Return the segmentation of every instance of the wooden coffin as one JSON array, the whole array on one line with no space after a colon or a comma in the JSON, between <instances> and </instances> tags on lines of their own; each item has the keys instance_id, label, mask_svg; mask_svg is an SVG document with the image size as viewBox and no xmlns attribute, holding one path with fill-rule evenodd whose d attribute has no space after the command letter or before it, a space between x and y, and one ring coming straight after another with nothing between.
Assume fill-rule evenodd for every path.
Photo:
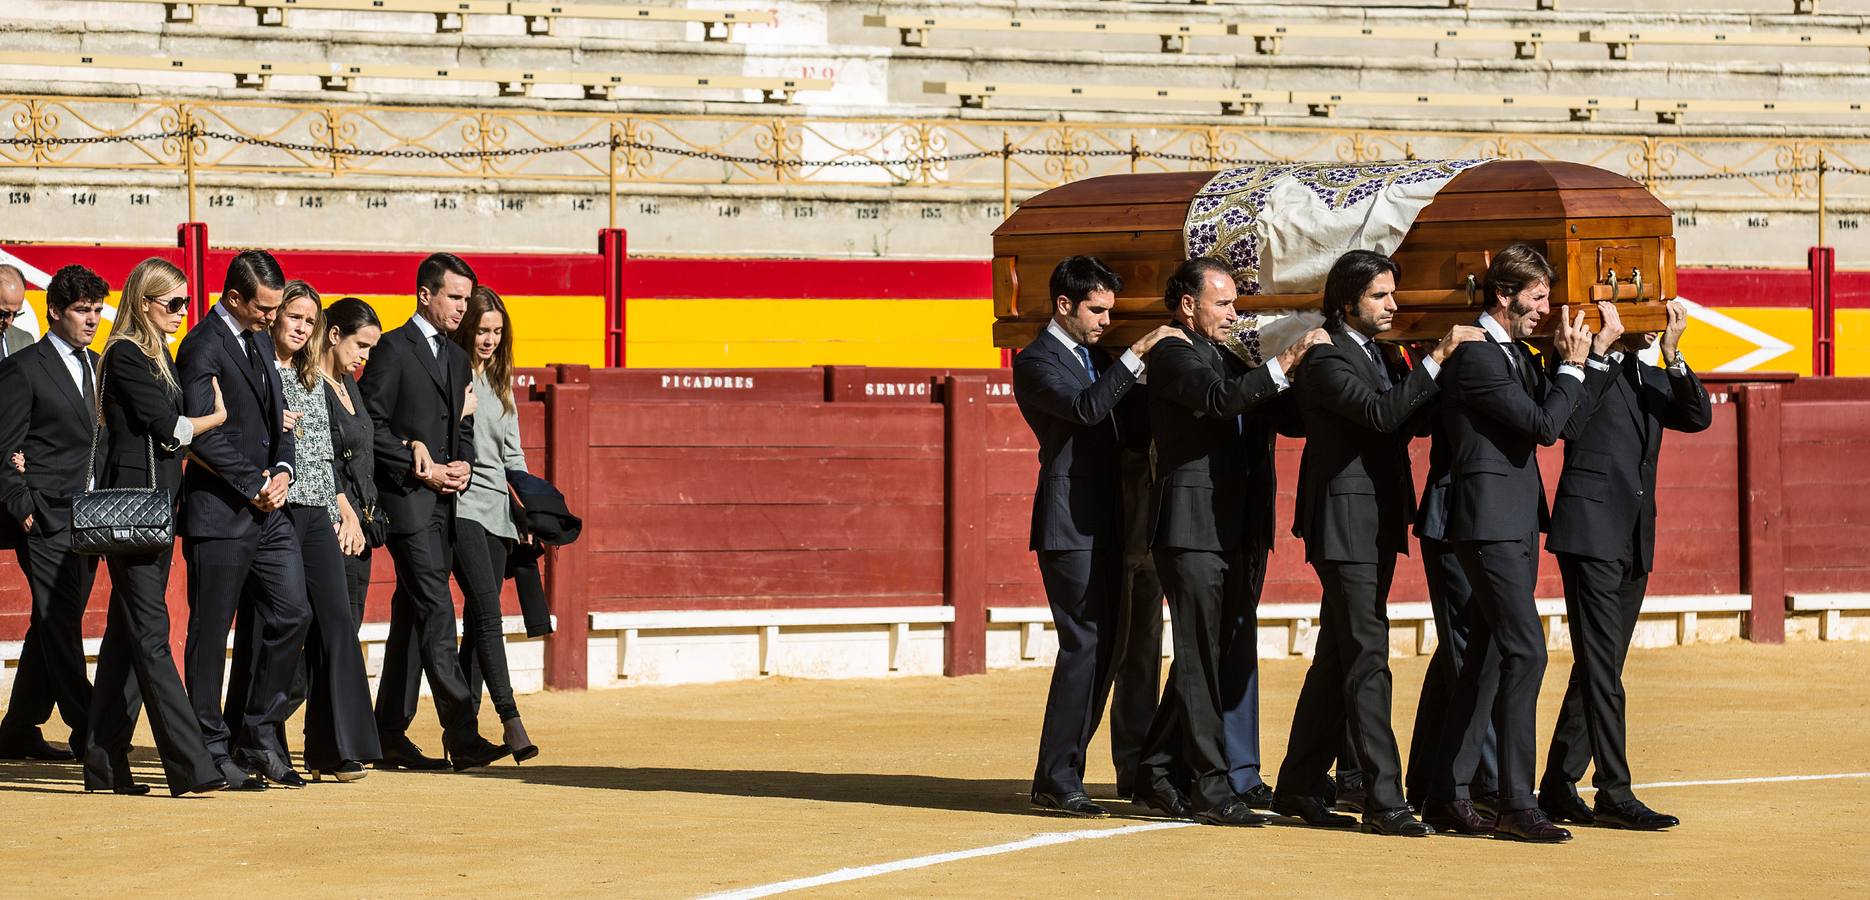
<instances>
[{"instance_id":1,"label":"wooden coffin","mask_svg":"<svg viewBox=\"0 0 1870 900\"><path fill-rule=\"evenodd\" d=\"M1503 160L1467 169L1448 181L1421 212L1393 256L1402 268L1392 341L1438 337L1452 325L1471 323L1483 298L1468 283L1482 280L1493 252L1520 240L1541 248L1556 271L1551 305L1586 309L1594 329L1598 315L1593 301L1615 299L1627 331L1661 330L1667 322L1663 302L1676 296L1673 213L1639 183L1600 168L1568 162ZM1191 199L1216 175L1213 171L1104 176L1066 184L1030 198L994 232L995 346L1019 348L1032 341L1052 313L1048 282L1052 268L1066 255L1099 257L1125 280L1104 344L1121 345L1168 320L1161 299L1167 277L1183 259L1185 223ZM1251 294L1240 297L1240 310L1317 309L1320 294ZM1548 334L1557 319L1553 314L1539 328Z\"/></svg>"}]
</instances>

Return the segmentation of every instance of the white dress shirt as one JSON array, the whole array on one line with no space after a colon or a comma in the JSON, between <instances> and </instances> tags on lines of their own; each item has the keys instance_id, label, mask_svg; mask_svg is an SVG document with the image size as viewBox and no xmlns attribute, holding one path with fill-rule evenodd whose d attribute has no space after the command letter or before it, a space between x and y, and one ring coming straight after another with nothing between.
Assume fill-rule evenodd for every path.
<instances>
[{"instance_id":1,"label":"white dress shirt","mask_svg":"<svg viewBox=\"0 0 1870 900\"><path fill-rule=\"evenodd\" d=\"M433 355L439 358L440 354L440 349L437 339L440 335L439 330L425 318L418 314L414 316L410 320L423 335L425 342Z\"/></svg>"},{"instance_id":2,"label":"white dress shirt","mask_svg":"<svg viewBox=\"0 0 1870 900\"><path fill-rule=\"evenodd\" d=\"M1059 342L1075 360L1081 361L1076 349L1081 345L1068 334L1058 322L1056 318L1048 321L1046 332ZM1144 369L1144 362L1131 349L1127 348L1117 359L1134 375L1140 375Z\"/></svg>"},{"instance_id":3,"label":"white dress shirt","mask_svg":"<svg viewBox=\"0 0 1870 900\"><path fill-rule=\"evenodd\" d=\"M88 366L88 356L82 362L77 355L78 348L66 341L55 332L48 330L46 337L49 341L64 365L81 397L87 393L85 382L85 370Z\"/></svg>"},{"instance_id":4,"label":"white dress shirt","mask_svg":"<svg viewBox=\"0 0 1870 900\"><path fill-rule=\"evenodd\" d=\"M1487 313L1482 313L1477 322L1487 333L1492 341L1500 345L1508 360L1510 368L1516 370L1521 360L1513 348L1514 341L1502 326ZM1583 369L1575 364L1561 363L1558 368L1558 374L1571 376L1582 382L1585 378Z\"/></svg>"},{"instance_id":5,"label":"white dress shirt","mask_svg":"<svg viewBox=\"0 0 1870 900\"><path fill-rule=\"evenodd\" d=\"M1440 366L1432 357L1424 355L1418 364L1426 368L1432 381L1439 377ZM1348 326L1344 329L1361 348L1371 343L1371 339L1356 329Z\"/></svg>"}]
</instances>

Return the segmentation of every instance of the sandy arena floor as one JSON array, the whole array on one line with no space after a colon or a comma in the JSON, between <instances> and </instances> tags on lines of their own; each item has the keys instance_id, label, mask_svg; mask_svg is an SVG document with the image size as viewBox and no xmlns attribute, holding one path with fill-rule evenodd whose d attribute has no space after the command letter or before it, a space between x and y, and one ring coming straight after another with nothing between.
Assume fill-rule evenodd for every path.
<instances>
[{"instance_id":1,"label":"sandy arena floor","mask_svg":"<svg viewBox=\"0 0 1870 900\"><path fill-rule=\"evenodd\" d=\"M81 794L75 765L0 763L0 863L8 896L249 894L334 896L509 895L686 896L753 888L860 867L1068 833L1124 829L1101 840L1065 840L816 886L808 894L945 896L1450 895L1870 896L1870 860L1859 829L1870 817L1870 778L1653 787L1638 794L1687 824L1664 835L1584 829L1565 847L1536 847L1479 839L1401 840L1300 828L1157 827L1116 803L1117 818L1095 823L1033 815L1024 802L1048 671L1034 669L963 679L815 682L785 680L524 697L520 702L542 757L464 775L374 772L360 783L186 799ZM1738 644L1634 652L1630 662L1632 761L1639 784L1870 772L1870 645L1805 643L1773 648ZM1264 692L1268 770L1276 770L1304 662L1268 663ZM1396 720L1405 742L1425 659L1396 660ZM1570 657L1554 655L1540 711L1548 733ZM1101 731L1089 773L1094 795L1110 796L1112 772ZM438 750L433 717L425 709L415 739ZM161 784L151 752L139 750L143 778Z\"/></svg>"}]
</instances>

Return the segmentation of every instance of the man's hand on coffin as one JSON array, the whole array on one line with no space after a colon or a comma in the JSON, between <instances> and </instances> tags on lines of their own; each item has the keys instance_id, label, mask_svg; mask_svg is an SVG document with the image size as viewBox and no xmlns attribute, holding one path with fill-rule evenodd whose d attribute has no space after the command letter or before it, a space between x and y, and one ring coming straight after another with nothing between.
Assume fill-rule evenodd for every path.
<instances>
[{"instance_id":1,"label":"man's hand on coffin","mask_svg":"<svg viewBox=\"0 0 1870 900\"><path fill-rule=\"evenodd\" d=\"M1140 357L1145 355L1161 340L1171 338L1187 342L1187 337L1181 330L1171 326L1165 325L1157 328L1144 336L1131 346L1131 351Z\"/></svg>"},{"instance_id":2,"label":"man's hand on coffin","mask_svg":"<svg viewBox=\"0 0 1870 900\"><path fill-rule=\"evenodd\" d=\"M1447 359L1459 345L1470 341L1485 340L1488 336L1482 327L1469 325L1458 325L1451 328L1449 332L1427 355L1439 365L1445 363Z\"/></svg>"},{"instance_id":3,"label":"man's hand on coffin","mask_svg":"<svg viewBox=\"0 0 1870 900\"><path fill-rule=\"evenodd\" d=\"M1299 364L1313 346L1331 343L1330 333L1321 328L1316 328L1307 332L1297 341L1277 357L1282 371L1288 373L1295 373Z\"/></svg>"},{"instance_id":4,"label":"man's hand on coffin","mask_svg":"<svg viewBox=\"0 0 1870 900\"><path fill-rule=\"evenodd\" d=\"M1599 301L1597 305L1601 316L1601 324L1593 342L1591 352L1593 356L1603 357L1612 349L1624 333L1624 328L1615 302Z\"/></svg>"},{"instance_id":5,"label":"man's hand on coffin","mask_svg":"<svg viewBox=\"0 0 1870 900\"><path fill-rule=\"evenodd\" d=\"M1660 351L1664 366L1669 365L1673 360L1679 351L1679 341L1687 326L1688 318L1686 307L1678 301L1672 300L1666 304L1667 316L1667 325L1661 340Z\"/></svg>"},{"instance_id":6,"label":"man's hand on coffin","mask_svg":"<svg viewBox=\"0 0 1870 900\"><path fill-rule=\"evenodd\" d=\"M1553 336L1555 348L1563 363L1582 366L1590 354L1593 340L1591 332L1585 322L1585 312L1580 309L1574 319L1568 305L1561 308L1560 318Z\"/></svg>"}]
</instances>

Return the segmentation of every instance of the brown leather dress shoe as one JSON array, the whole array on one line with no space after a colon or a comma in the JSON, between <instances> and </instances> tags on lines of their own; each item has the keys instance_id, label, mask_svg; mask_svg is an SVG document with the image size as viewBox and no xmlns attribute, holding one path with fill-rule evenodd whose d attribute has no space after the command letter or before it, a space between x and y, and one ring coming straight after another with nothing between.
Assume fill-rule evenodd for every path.
<instances>
[{"instance_id":1,"label":"brown leather dress shoe","mask_svg":"<svg viewBox=\"0 0 1870 900\"><path fill-rule=\"evenodd\" d=\"M1480 814L1469 799L1448 801L1430 801L1423 820L1439 833L1473 836L1482 836L1492 834L1496 824L1494 818Z\"/></svg>"},{"instance_id":2,"label":"brown leather dress shoe","mask_svg":"<svg viewBox=\"0 0 1870 900\"><path fill-rule=\"evenodd\" d=\"M1571 831L1553 824L1542 810L1534 809L1509 811L1501 815L1494 829L1494 837L1535 843L1561 843L1571 840Z\"/></svg>"}]
</instances>

